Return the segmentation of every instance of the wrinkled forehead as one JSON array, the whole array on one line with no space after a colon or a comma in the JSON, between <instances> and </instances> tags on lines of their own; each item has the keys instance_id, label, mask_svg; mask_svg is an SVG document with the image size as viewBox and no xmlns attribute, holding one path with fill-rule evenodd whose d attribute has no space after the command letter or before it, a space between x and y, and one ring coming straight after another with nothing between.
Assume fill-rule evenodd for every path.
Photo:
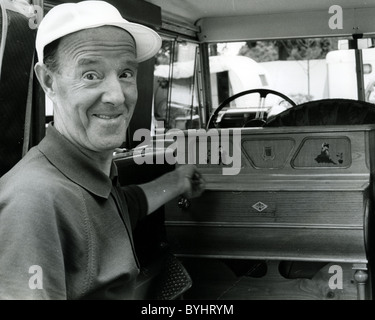
<instances>
[{"instance_id":1,"label":"wrinkled forehead","mask_svg":"<svg viewBox=\"0 0 375 320\"><path fill-rule=\"evenodd\" d=\"M85 52L96 51L102 51L115 52L132 55L132 56L136 57L136 47L134 38L128 32L121 28L112 26L102 26L100 27L92 28L81 30L65 36L61 38L58 51L60 57L68 56L69 58L73 58L78 54Z\"/></svg>"}]
</instances>

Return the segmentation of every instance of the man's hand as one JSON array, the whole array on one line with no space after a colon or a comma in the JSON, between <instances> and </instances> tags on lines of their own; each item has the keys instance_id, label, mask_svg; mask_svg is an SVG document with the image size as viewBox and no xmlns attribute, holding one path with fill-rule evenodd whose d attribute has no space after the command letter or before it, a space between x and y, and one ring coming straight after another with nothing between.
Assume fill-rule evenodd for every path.
<instances>
[{"instance_id":1,"label":"man's hand","mask_svg":"<svg viewBox=\"0 0 375 320\"><path fill-rule=\"evenodd\" d=\"M194 165L180 165L175 170L171 171L152 181L141 185L139 185L143 190L146 196L148 204L148 213L154 212L158 208L174 198L182 196L188 199L200 196L203 192L205 188L205 181Z\"/></svg>"},{"instance_id":2,"label":"man's hand","mask_svg":"<svg viewBox=\"0 0 375 320\"><path fill-rule=\"evenodd\" d=\"M194 165L181 165L175 170L178 175L179 182L182 186L182 196L188 198L194 198L200 196L204 192L205 188L205 181L202 176Z\"/></svg>"}]
</instances>

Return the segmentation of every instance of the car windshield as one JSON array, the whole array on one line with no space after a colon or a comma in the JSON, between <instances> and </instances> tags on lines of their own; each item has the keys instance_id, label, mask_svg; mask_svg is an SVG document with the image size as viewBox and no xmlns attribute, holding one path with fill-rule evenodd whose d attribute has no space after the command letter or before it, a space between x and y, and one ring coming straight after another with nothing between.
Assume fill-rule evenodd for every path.
<instances>
[{"instance_id":1,"label":"car windshield","mask_svg":"<svg viewBox=\"0 0 375 320\"><path fill-rule=\"evenodd\" d=\"M210 115L228 98L241 92L254 89L265 89L276 91L282 95L269 94L263 102L259 93L244 95L230 102L220 113L217 121L223 121L224 114L228 122L225 126L236 126L236 117L247 112L262 113L269 119L294 105L281 96L286 95L296 105L315 100L342 98L359 100L356 67L356 50L350 49L350 39L342 37L327 37L325 38L311 38L230 42L212 43L208 45L210 94L211 104ZM202 118L202 108L199 93L199 77L200 67L198 58L199 48L195 43L180 42L176 45L170 40L165 40L163 49L159 54L154 74L156 78L155 109L155 120L162 120L172 128L196 128L201 126ZM362 49L364 97L366 101L374 103L375 66L375 48L372 48L372 39L367 39L366 48Z\"/></svg>"}]
</instances>

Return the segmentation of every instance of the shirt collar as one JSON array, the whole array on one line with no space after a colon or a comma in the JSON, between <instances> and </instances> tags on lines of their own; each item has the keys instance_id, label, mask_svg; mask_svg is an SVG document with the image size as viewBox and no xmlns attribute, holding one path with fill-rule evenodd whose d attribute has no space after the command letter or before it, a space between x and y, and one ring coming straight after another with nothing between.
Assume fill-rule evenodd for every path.
<instances>
[{"instance_id":1,"label":"shirt collar","mask_svg":"<svg viewBox=\"0 0 375 320\"><path fill-rule=\"evenodd\" d=\"M84 153L56 130L52 123L47 128L45 137L38 146L39 149L54 166L68 178L90 192L96 195L104 198L108 198L111 191L112 185L117 183L117 169L113 161L109 178L107 175L94 165L93 161L87 157Z\"/></svg>"}]
</instances>

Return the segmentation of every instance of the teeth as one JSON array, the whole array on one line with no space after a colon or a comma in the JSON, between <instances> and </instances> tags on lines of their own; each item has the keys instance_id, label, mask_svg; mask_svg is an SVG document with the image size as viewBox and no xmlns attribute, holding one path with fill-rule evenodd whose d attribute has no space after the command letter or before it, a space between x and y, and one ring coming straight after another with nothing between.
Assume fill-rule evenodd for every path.
<instances>
[{"instance_id":1,"label":"teeth","mask_svg":"<svg viewBox=\"0 0 375 320\"><path fill-rule=\"evenodd\" d=\"M95 116L101 119L113 119L118 117L118 115L110 116L98 114L95 115Z\"/></svg>"}]
</instances>

